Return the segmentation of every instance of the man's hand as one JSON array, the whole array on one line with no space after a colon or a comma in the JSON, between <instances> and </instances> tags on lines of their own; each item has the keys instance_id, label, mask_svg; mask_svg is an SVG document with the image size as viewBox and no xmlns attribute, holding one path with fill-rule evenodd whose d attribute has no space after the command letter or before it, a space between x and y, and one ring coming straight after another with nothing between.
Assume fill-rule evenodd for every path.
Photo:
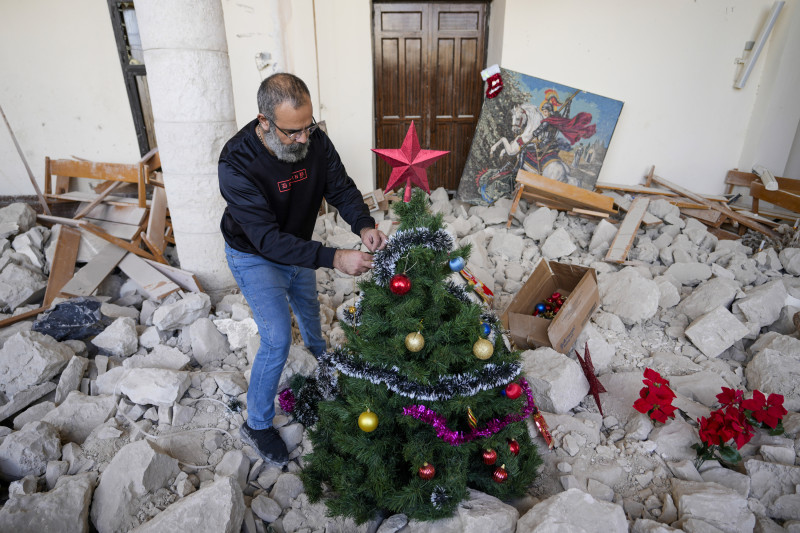
<instances>
[{"instance_id":1,"label":"man's hand","mask_svg":"<svg viewBox=\"0 0 800 533\"><path fill-rule=\"evenodd\" d=\"M356 276L363 274L372 268L372 255L356 250L347 250L337 249L334 256L333 267L346 274Z\"/></svg>"},{"instance_id":2,"label":"man's hand","mask_svg":"<svg viewBox=\"0 0 800 533\"><path fill-rule=\"evenodd\" d=\"M387 236L382 231L372 228L365 227L361 231L361 235L362 243L372 252L383 249L387 243Z\"/></svg>"}]
</instances>

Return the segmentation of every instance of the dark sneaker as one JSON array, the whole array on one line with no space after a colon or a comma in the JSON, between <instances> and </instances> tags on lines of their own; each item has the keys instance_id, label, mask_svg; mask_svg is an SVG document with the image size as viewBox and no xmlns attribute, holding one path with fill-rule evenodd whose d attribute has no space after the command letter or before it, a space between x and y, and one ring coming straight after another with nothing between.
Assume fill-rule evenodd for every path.
<instances>
[{"instance_id":1,"label":"dark sneaker","mask_svg":"<svg viewBox=\"0 0 800 533\"><path fill-rule=\"evenodd\" d=\"M241 441L255 449L266 462L281 467L287 464L289 459L286 445L280 436L279 432L273 427L261 430L252 429L246 422L239 428L240 437Z\"/></svg>"}]
</instances>

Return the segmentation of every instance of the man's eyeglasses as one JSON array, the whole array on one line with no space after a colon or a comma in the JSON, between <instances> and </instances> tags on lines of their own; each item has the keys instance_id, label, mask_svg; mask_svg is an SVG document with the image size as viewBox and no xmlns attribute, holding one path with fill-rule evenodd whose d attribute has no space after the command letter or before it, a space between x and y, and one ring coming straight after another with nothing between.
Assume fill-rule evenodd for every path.
<instances>
[{"instance_id":1,"label":"man's eyeglasses","mask_svg":"<svg viewBox=\"0 0 800 533\"><path fill-rule=\"evenodd\" d=\"M272 120L268 119L275 127L293 142L297 142L305 132L308 138L319 126L315 120L312 115L312 124L305 128L298 130L285 130L281 128Z\"/></svg>"}]
</instances>

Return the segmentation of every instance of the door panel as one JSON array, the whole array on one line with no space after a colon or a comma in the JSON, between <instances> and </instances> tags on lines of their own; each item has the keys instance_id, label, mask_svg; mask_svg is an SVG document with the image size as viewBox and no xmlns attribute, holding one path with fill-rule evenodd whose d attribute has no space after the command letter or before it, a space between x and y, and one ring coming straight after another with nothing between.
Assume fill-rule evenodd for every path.
<instances>
[{"instance_id":1,"label":"door panel","mask_svg":"<svg viewBox=\"0 0 800 533\"><path fill-rule=\"evenodd\" d=\"M487 4L447 2L435 3L416 3L374 2L373 7L373 23L375 78L376 140L377 148L397 148L401 145L408 127L413 119L422 148L451 151L451 155L441 159L428 169L428 178L431 190L441 186L453 191L457 189L482 104L482 83L479 74L485 63ZM377 161L377 186L384 189L392 168L387 163Z\"/></svg>"}]
</instances>

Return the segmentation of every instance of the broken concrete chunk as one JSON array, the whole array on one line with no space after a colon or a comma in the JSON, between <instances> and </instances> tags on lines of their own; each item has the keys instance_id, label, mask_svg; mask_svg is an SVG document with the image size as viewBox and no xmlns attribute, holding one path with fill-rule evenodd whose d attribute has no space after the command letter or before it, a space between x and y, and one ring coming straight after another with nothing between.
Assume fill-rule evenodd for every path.
<instances>
[{"instance_id":1,"label":"broken concrete chunk","mask_svg":"<svg viewBox=\"0 0 800 533\"><path fill-rule=\"evenodd\" d=\"M138 348L138 334L136 328L136 323L131 317L119 317L101 333L92 339L91 343L107 354L119 357L126 357L135 353Z\"/></svg>"},{"instance_id":2,"label":"broken concrete chunk","mask_svg":"<svg viewBox=\"0 0 800 533\"><path fill-rule=\"evenodd\" d=\"M690 262L676 262L665 271L665 275L671 276L682 284L688 286L695 286L710 278L712 274L710 266L702 263Z\"/></svg>"},{"instance_id":3,"label":"broken concrete chunk","mask_svg":"<svg viewBox=\"0 0 800 533\"><path fill-rule=\"evenodd\" d=\"M62 372L57 386L54 401L56 405L60 404L66 399L68 394L72 391L78 390L79 386L88 366L89 362L87 358L75 355L70 360L66 367Z\"/></svg>"},{"instance_id":4,"label":"broken concrete chunk","mask_svg":"<svg viewBox=\"0 0 800 533\"><path fill-rule=\"evenodd\" d=\"M595 499L592 495L577 489L569 489L538 503L517 521L517 531L524 531L532 533L548 533L562 530L567 531L601 531L609 533L628 533L628 527L623 507L610 502ZM574 512L579 508L581 512Z\"/></svg>"},{"instance_id":5,"label":"broken concrete chunk","mask_svg":"<svg viewBox=\"0 0 800 533\"><path fill-rule=\"evenodd\" d=\"M522 353L521 357L524 373L530 385L534 397L540 409L559 414L565 413L579 404L589 390L589 385L578 363L566 356L550 348L543 347L535 350L528 350Z\"/></svg>"},{"instance_id":6,"label":"broken concrete chunk","mask_svg":"<svg viewBox=\"0 0 800 533\"><path fill-rule=\"evenodd\" d=\"M734 313L740 313L749 322L756 323L759 327L768 326L777 320L784 305L787 295L787 291L785 286L781 280L776 280L760 286L750 289L743 298L736 300L733 304L732 309Z\"/></svg>"},{"instance_id":7,"label":"broken concrete chunk","mask_svg":"<svg viewBox=\"0 0 800 533\"><path fill-rule=\"evenodd\" d=\"M736 342L748 334L749 329L724 307L717 308L699 317L686 328L685 333L686 337L690 339L694 345L708 357L716 357Z\"/></svg>"},{"instance_id":8,"label":"broken concrete chunk","mask_svg":"<svg viewBox=\"0 0 800 533\"><path fill-rule=\"evenodd\" d=\"M183 369L190 363L190 358L178 349L162 345L158 345L153 348L151 352L144 354L137 354L123 360L123 368L149 368L179 370Z\"/></svg>"},{"instance_id":9,"label":"broken concrete chunk","mask_svg":"<svg viewBox=\"0 0 800 533\"><path fill-rule=\"evenodd\" d=\"M37 493L15 497L8 500L0 511L0 530L5 531L23 533L28 531L70 533L84 533L89 531L88 514L96 479L96 473L85 473L74 476L65 476L59 479L57 486L48 492Z\"/></svg>"},{"instance_id":10,"label":"broken concrete chunk","mask_svg":"<svg viewBox=\"0 0 800 533\"><path fill-rule=\"evenodd\" d=\"M679 522L695 519L727 532L752 532L755 525L755 517L748 507L747 499L736 492L715 483L696 482L674 479L672 485L672 495L678 509Z\"/></svg>"},{"instance_id":11,"label":"broken concrete chunk","mask_svg":"<svg viewBox=\"0 0 800 533\"><path fill-rule=\"evenodd\" d=\"M203 317L208 317L211 307L210 296L204 293L187 293L183 298L171 303L160 306L153 314L152 320L154 325L162 330L170 330L190 325L196 320Z\"/></svg>"},{"instance_id":12,"label":"broken concrete chunk","mask_svg":"<svg viewBox=\"0 0 800 533\"><path fill-rule=\"evenodd\" d=\"M206 365L212 362L222 360L230 354L230 351L227 338L220 331L214 323L208 318L200 318L189 326L189 333L191 341L192 353L195 359L201 366ZM246 318L252 320L251 316ZM238 306L240 304L232 304Z\"/></svg>"},{"instance_id":13,"label":"broken concrete chunk","mask_svg":"<svg viewBox=\"0 0 800 533\"><path fill-rule=\"evenodd\" d=\"M41 301L44 295L47 284L47 279L43 274L21 266L11 263L0 271L0 311L7 310L12 311L21 306L31 303Z\"/></svg>"},{"instance_id":14,"label":"broken concrete chunk","mask_svg":"<svg viewBox=\"0 0 800 533\"><path fill-rule=\"evenodd\" d=\"M558 228L551 234L547 238L541 248L542 255L548 259L555 259L564 257L573 253L577 248L576 244L574 243L570 234L563 228Z\"/></svg>"},{"instance_id":15,"label":"broken concrete chunk","mask_svg":"<svg viewBox=\"0 0 800 533\"><path fill-rule=\"evenodd\" d=\"M249 339L259 334L256 322L251 318L240 321L235 321L231 319L218 319L213 321L216 326L222 334L226 335L231 350L238 350L245 347Z\"/></svg>"},{"instance_id":16,"label":"broken concrete chunk","mask_svg":"<svg viewBox=\"0 0 800 533\"><path fill-rule=\"evenodd\" d=\"M525 218L523 224L524 229L527 236L535 241L541 241L548 237L553 231L553 225L558 214L557 210L552 210L546 207L541 207L528 214Z\"/></svg>"},{"instance_id":17,"label":"broken concrete chunk","mask_svg":"<svg viewBox=\"0 0 800 533\"><path fill-rule=\"evenodd\" d=\"M302 480L295 474L289 472L280 474L268 496L279 504L281 508L286 509L290 507L293 499L297 498L304 490Z\"/></svg>"},{"instance_id":18,"label":"broken concrete chunk","mask_svg":"<svg viewBox=\"0 0 800 533\"><path fill-rule=\"evenodd\" d=\"M68 346L58 343L51 337L32 331L23 331L14 335L6 341L0 351L0 390L8 396L12 396L19 392L49 380L61 371L67 364L74 354Z\"/></svg>"},{"instance_id":19,"label":"broken concrete chunk","mask_svg":"<svg viewBox=\"0 0 800 533\"><path fill-rule=\"evenodd\" d=\"M124 374L117 385L118 391L126 395L132 402L142 405L171 405L181 398L191 383L191 378L187 372L176 371L163 369L140 368L124 369Z\"/></svg>"},{"instance_id":20,"label":"broken concrete chunk","mask_svg":"<svg viewBox=\"0 0 800 533\"><path fill-rule=\"evenodd\" d=\"M657 312L661 294L658 284L654 281L643 277L635 268L625 268L617 272L605 274L598 277L598 284L600 297L604 310L616 315L626 324L631 325L653 317Z\"/></svg>"},{"instance_id":21,"label":"broken concrete chunk","mask_svg":"<svg viewBox=\"0 0 800 533\"><path fill-rule=\"evenodd\" d=\"M116 399L112 396L88 396L78 391L72 391L63 403L46 415L42 420L51 424L59 430L62 440L82 444L91 432L98 426L102 424L112 416L116 407Z\"/></svg>"},{"instance_id":22,"label":"broken concrete chunk","mask_svg":"<svg viewBox=\"0 0 800 533\"><path fill-rule=\"evenodd\" d=\"M225 453L220 461L215 468L215 480L225 476L232 477L243 491L247 484L247 480L250 464L248 459L241 450L234 449Z\"/></svg>"},{"instance_id":23,"label":"broken concrete chunk","mask_svg":"<svg viewBox=\"0 0 800 533\"><path fill-rule=\"evenodd\" d=\"M21 430L6 436L0 444L0 477L6 480L13 480L20 479L27 475L39 476L44 475L48 461L61 459L61 444L57 428L46 422L38 421L29 423Z\"/></svg>"},{"instance_id":24,"label":"broken concrete chunk","mask_svg":"<svg viewBox=\"0 0 800 533\"><path fill-rule=\"evenodd\" d=\"M30 205L20 202L16 202L0 209L0 238L6 238L27 231L33 227L36 222L37 215L35 210Z\"/></svg>"},{"instance_id":25,"label":"broken concrete chunk","mask_svg":"<svg viewBox=\"0 0 800 533\"><path fill-rule=\"evenodd\" d=\"M99 483L95 491L91 508L91 520L98 531L127 531L138 525L139 498L146 494L168 486L171 479L179 473L178 461L158 451L145 439L124 446L114 457L102 473ZM209 510L219 511L219 508L207 503Z\"/></svg>"},{"instance_id":26,"label":"broken concrete chunk","mask_svg":"<svg viewBox=\"0 0 800 533\"><path fill-rule=\"evenodd\" d=\"M787 410L794 411L800 410L800 389L797 385L800 381L800 357L794 354L789 354L770 348L765 348L758 352L749 363L745 370L748 386L752 390L756 389L767 395L772 393L784 395L784 406Z\"/></svg>"}]
</instances>

